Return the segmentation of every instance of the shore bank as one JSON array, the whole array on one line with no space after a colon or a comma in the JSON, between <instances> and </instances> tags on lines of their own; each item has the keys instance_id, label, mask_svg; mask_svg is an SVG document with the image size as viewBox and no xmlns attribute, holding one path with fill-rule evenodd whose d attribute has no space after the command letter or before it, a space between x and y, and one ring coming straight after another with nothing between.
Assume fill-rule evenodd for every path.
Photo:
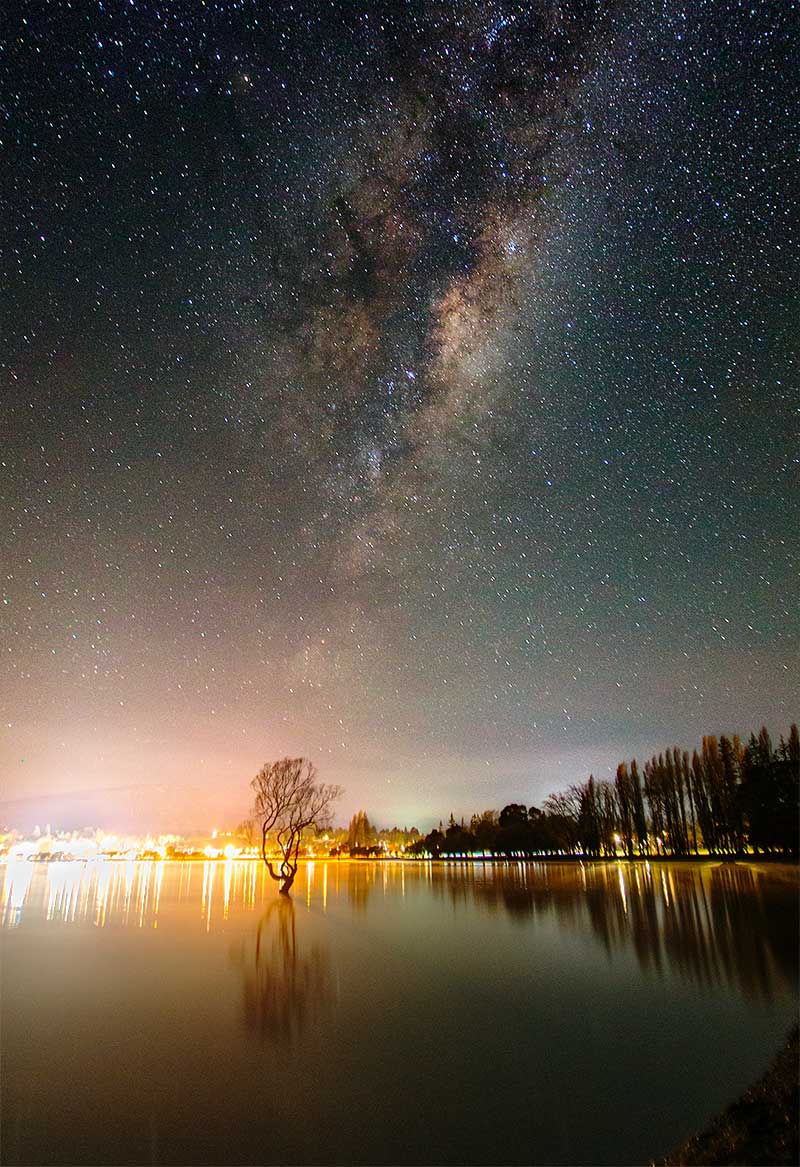
<instances>
[{"instance_id":1,"label":"shore bank","mask_svg":"<svg viewBox=\"0 0 800 1167\"><path fill-rule=\"evenodd\" d=\"M717 1118L704 1132L692 1137L665 1159L659 1161L658 1167L687 1167L743 1165L747 1167L794 1167L800 1160L798 1133L800 1106L800 1043L796 1026L781 1050L763 1076Z\"/></svg>"}]
</instances>

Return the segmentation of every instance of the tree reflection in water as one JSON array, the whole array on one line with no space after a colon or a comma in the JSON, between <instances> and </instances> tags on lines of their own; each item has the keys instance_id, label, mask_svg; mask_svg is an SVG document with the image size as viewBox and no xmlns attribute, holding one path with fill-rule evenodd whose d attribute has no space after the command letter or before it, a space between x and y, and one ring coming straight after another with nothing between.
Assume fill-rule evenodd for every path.
<instances>
[{"instance_id":1,"label":"tree reflection in water","mask_svg":"<svg viewBox=\"0 0 800 1167\"><path fill-rule=\"evenodd\" d=\"M631 863L510 864L502 869L497 866L485 873L471 866L448 868L446 878L430 883L435 894L449 897L455 905L470 898L492 910L501 908L519 920L553 915L566 927L581 927L587 922L608 953L632 945L641 969L660 974L667 968L690 980L706 985L728 983L750 997L771 998L780 987L796 984L798 973L798 917L796 876L781 883L780 872L764 872L739 864L694 865Z\"/></svg>"},{"instance_id":2,"label":"tree reflection in water","mask_svg":"<svg viewBox=\"0 0 800 1167\"><path fill-rule=\"evenodd\" d=\"M330 970L328 953L320 945L313 945L305 956L298 948L297 926L294 903L286 897L280 897L270 903L258 925L253 940L245 944L237 956L244 973L243 997L245 1025L267 1040L287 1044L300 1034L305 1026L318 1015L330 997Z\"/></svg>"},{"instance_id":3,"label":"tree reflection in water","mask_svg":"<svg viewBox=\"0 0 800 1167\"><path fill-rule=\"evenodd\" d=\"M347 874L347 892L349 901L354 911L358 913L365 913L377 874L377 868L375 864L363 864L351 861L348 865Z\"/></svg>"}]
</instances>

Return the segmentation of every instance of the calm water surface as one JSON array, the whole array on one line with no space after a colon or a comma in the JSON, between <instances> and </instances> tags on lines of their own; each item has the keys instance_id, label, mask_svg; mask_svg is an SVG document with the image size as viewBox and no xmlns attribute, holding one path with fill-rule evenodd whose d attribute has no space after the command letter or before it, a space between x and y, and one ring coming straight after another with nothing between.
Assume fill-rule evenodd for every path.
<instances>
[{"instance_id":1,"label":"calm water surface","mask_svg":"<svg viewBox=\"0 0 800 1167\"><path fill-rule=\"evenodd\" d=\"M282 902L256 862L14 864L2 869L2 1162L122 1164L645 1163L703 1125L764 1069L796 1015L798 992L798 892L795 872L728 865L453 866L319 862L300 870L291 903Z\"/></svg>"}]
</instances>

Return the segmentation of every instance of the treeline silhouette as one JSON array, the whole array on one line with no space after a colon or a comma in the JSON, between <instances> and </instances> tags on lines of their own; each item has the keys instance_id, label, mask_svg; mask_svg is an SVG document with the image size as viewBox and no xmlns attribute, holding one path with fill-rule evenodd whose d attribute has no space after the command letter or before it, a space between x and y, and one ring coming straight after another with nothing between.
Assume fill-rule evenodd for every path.
<instances>
[{"instance_id":1,"label":"treeline silhouette","mask_svg":"<svg viewBox=\"0 0 800 1167\"><path fill-rule=\"evenodd\" d=\"M508 804L497 815L493 810L474 815L468 824L451 820L405 848L408 855L454 856L487 853L511 856L655 857L688 857L701 854L731 858L749 853L797 859L800 839L800 740L796 723L792 725L788 738L774 747L766 727L743 744L738 736L704 736L701 749L691 754L675 747L653 757L640 768L635 760L619 763L614 781L596 781L593 776L547 798L541 808L517 803Z\"/></svg>"},{"instance_id":2,"label":"treeline silhouette","mask_svg":"<svg viewBox=\"0 0 800 1167\"><path fill-rule=\"evenodd\" d=\"M365 811L359 810L352 818L346 832L341 829L333 833L336 839L329 853L332 857L343 855L361 858L383 858L387 852L397 853L401 848L419 840L421 832L415 827L377 829L370 821Z\"/></svg>"}]
</instances>

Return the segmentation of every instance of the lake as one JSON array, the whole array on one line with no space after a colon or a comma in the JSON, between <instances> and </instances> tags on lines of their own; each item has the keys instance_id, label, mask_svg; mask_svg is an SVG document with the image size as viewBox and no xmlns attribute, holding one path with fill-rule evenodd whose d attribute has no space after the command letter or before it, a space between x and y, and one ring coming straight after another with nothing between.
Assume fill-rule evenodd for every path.
<instances>
[{"instance_id":1,"label":"lake","mask_svg":"<svg viewBox=\"0 0 800 1167\"><path fill-rule=\"evenodd\" d=\"M723 864L458 864L322 862L302 866L288 904L257 862L9 864L2 870L2 1161L7 1164L512 1164L646 1163L703 1126L764 1070L796 1016L798 1001L798 890L796 869Z\"/></svg>"}]
</instances>

